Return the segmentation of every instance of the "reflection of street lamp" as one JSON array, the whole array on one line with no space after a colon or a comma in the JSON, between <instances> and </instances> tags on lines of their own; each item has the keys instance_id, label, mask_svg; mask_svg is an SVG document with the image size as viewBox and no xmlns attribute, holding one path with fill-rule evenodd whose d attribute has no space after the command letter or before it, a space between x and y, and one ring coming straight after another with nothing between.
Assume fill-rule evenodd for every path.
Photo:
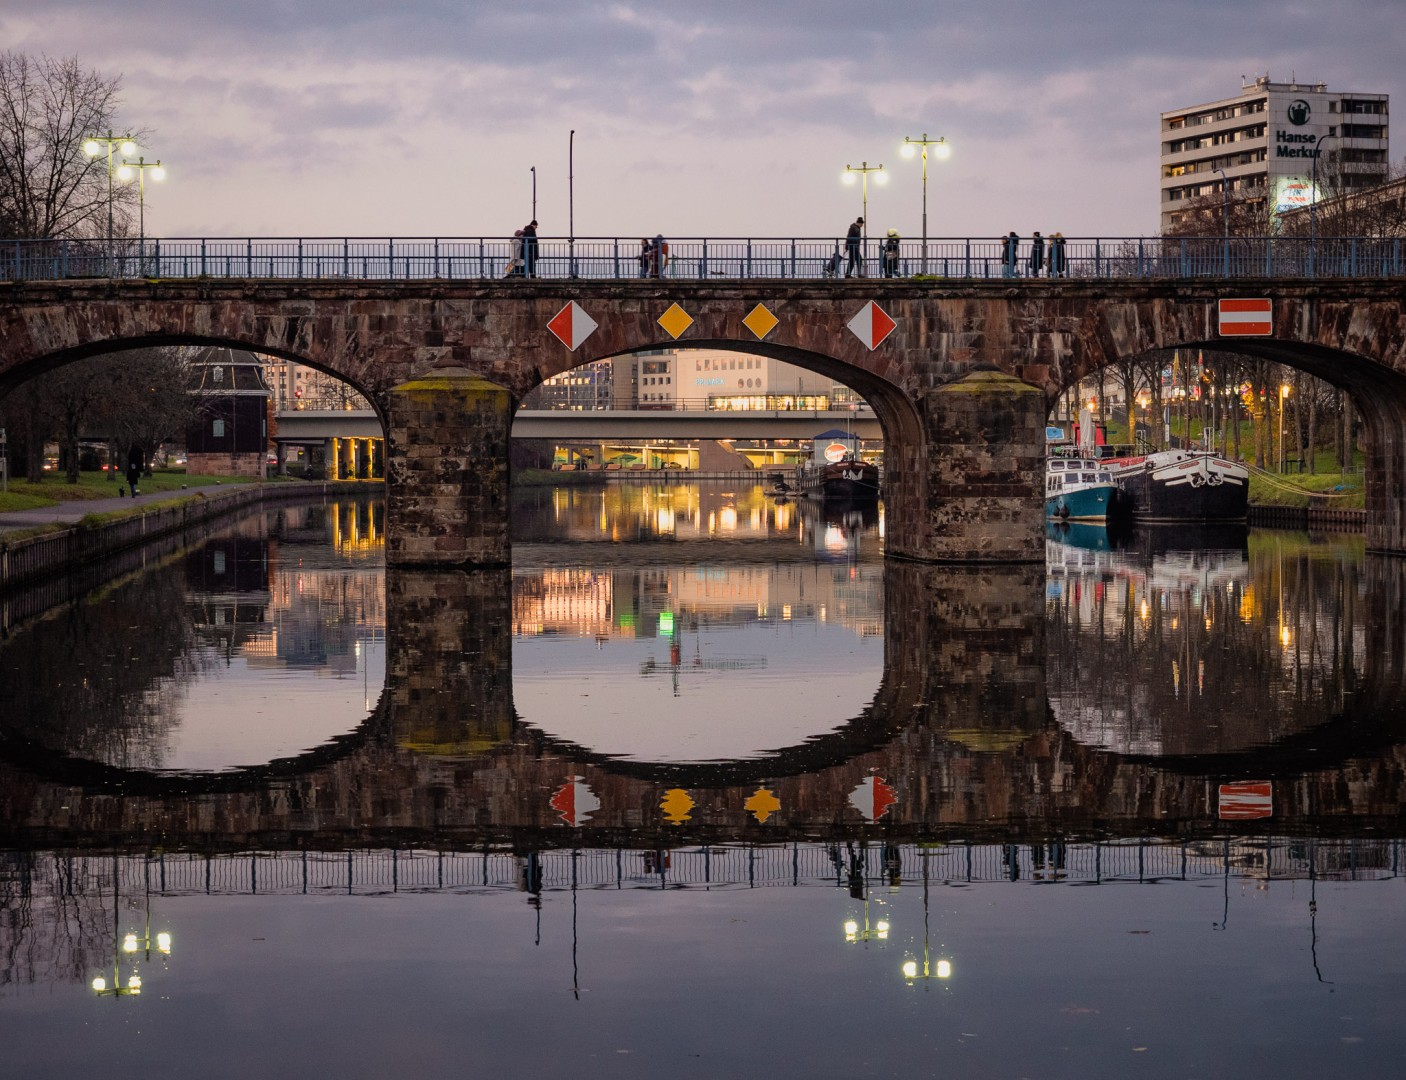
<instances>
[{"instance_id":1,"label":"reflection of street lamp","mask_svg":"<svg viewBox=\"0 0 1406 1080\"><path fill-rule=\"evenodd\" d=\"M1286 399L1290 392L1290 384L1281 384L1279 398L1280 405L1279 442L1279 472L1283 473L1285 469L1284 444L1284 415Z\"/></svg>"},{"instance_id":2,"label":"reflection of street lamp","mask_svg":"<svg viewBox=\"0 0 1406 1080\"><path fill-rule=\"evenodd\" d=\"M921 147L922 171L922 239L923 247L921 259L921 273L927 273L927 177L928 146L935 147L933 154L941 160L950 156L950 150L943 137L930 139L925 131L919 139L905 137L901 152L905 157L912 158L917 147Z\"/></svg>"},{"instance_id":3,"label":"reflection of street lamp","mask_svg":"<svg viewBox=\"0 0 1406 1080\"><path fill-rule=\"evenodd\" d=\"M107 234L108 253L110 259L113 236L113 152L116 147L125 158L137 154L137 147L130 134L122 136L115 136L110 129L104 136L89 136L82 144L82 149L85 155L91 158L98 156L106 146L108 187L107 208Z\"/></svg>"},{"instance_id":4,"label":"reflection of street lamp","mask_svg":"<svg viewBox=\"0 0 1406 1080\"><path fill-rule=\"evenodd\" d=\"M929 943L929 891L928 852L921 851L923 866L923 891L924 927L922 968L920 973L916 960L906 960L902 967L903 976L910 984L919 979L928 979L935 978L944 980L950 978L952 973L952 965L948 959L939 959L934 966L931 962Z\"/></svg>"},{"instance_id":5,"label":"reflection of street lamp","mask_svg":"<svg viewBox=\"0 0 1406 1080\"><path fill-rule=\"evenodd\" d=\"M155 163L147 163L140 156L135 164L124 161L117 171L118 178L125 182L129 182L135 172L139 187L139 261L144 264L144 185L146 172L150 171L154 181L165 180L165 171L159 158Z\"/></svg>"},{"instance_id":6,"label":"reflection of street lamp","mask_svg":"<svg viewBox=\"0 0 1406 1080\"><path fill-rule=\"evenodd\" d=\"M850 943L865 942L872 940L887 940L890 932L890 923L885 919L877 919L871 927L869 915L869 900L867 895L864 900L864 911L862 927L856 919L848 919L843 926L846 942Z\"/></svg>"},{"instance_id":7,"label":"reflection of street lamp","mask_svg":"<svg viewBox=\"0 0 1406 1080\"><path fill-rule=\"evenodd\" d=\"M887 179L882 163L871 167L866 161L862 161L861 166L855 167L847 164L842 179L845 184L853 186L856 174L861 178L862 198L863 237L867 246L867 228L868 222L867 199L867 181L869 172L876 173L876 184L886 183Z\"/></svg>"},{"instance_id":8,"label":"reflection of street lamp","mask_svg":"<svg viewBox=\"0 0 1406 1080\"><path fill-rule=\"evenodd\" d=\"M140 936L134 932L128 932L119 939L114 936L114 952L112 982L110 986L105 976L96 976L91 983L92 991L101 996L135 996L141 994L142 980L134 969L124 983L121 976L121 960L124 955L132 959L137 952L143 952L146 960L150 960L153 940L150 923L150 900L148 895L144 933ZM120 911L119 864L114 856L113 867L114 895L114 913L113 934L117 935L121 917ZM172 942L171 935L163 931L155 936L155 949L162 955L170 955Z\"/></svg>"}]
</instances>

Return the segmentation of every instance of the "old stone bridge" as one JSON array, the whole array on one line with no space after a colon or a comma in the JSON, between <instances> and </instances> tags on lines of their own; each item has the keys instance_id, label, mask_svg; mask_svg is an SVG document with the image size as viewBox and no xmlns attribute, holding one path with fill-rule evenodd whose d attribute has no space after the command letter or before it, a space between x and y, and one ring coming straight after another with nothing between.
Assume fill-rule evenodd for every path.
<instances>
[{"instance_id":1,"label":"old stone bridge","mask_svg":"<svg viewBox=\"0 0 1406 1080\"><path fill-rule=\"evenodd\" d=\"M513 414L525 394L546 378L593 360L655 347L724 347L776 357L845 382L870 400L886 436L887 552L922 561L1033 561L1041 557L1043 425L1057 394L1109 363L1161 347L1217 347L1217 301L1227 295L1273 299L1273 336L1236 340L1235 350L1294 366L1347 391L1364 418L1368 547L1406 552L1406 313L1401 280L1071 280L1022 281L602 281L95 280L0 284L0 395L29 375L74 359L131 347L186 343L228 344L296 360L347 379L373 401L388 427L389 563L397 565L494 565L508 562L507 445Z\"/></svg>"}]
</instances>

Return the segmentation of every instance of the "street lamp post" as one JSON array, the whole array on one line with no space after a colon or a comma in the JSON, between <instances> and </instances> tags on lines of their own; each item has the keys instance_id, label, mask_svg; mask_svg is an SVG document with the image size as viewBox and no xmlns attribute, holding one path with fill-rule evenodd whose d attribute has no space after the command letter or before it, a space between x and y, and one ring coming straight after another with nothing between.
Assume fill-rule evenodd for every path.
<instances>
[{"instance_id":1,"label":"street lamp post","mask_svg":"<svg viewBox=\"0 0 1406 1080\"><path fill-rule=\"evenodd\" d=\"M1322 152L1323 143L1330 138L1338 138L1336 134L1331 133L1320 137L1314 147L1311 175L1310 228L1310 274L1314 273L1316 260L1316 228L1318 193L1318 162Z\"/></svg>"},{"instance_id":2,"label":"street lamp post","mask_svg":"<svg viewBox=\"0 0 1406 1080\"><path fill-rule=\"evenodd\" d=\"M106 146L106 164L108 185L107 208L107 227L106 234L109 262L111 259L114 227L113 218L113 153L116 148L124 158L137 154L137 147L130 134L116 137L110 129L105 135L87 137L82 144L82 149L85 155L91 158L97 157Z\"/></svg>"},{"instance_id":3,"label":"street lamp post","mask_svg":"<svg viewBox=\"0 0 1406 1080\"><path fill-rule=\"evenodd\" d=\"M165 177L165 171L159 158L155 163L148 163L140 156L135 164L124 161L117 171L118 178L125 182L129 182L135 172L139 188L139 268L144 266L144 187L146 171L150 171L154 181L162 181Z\"/></svg>"},{"instance_id":4,"label":"street lamp post","mask_svg":"<svg viewBox=\"0 0 1406 1080\"><path fill-rule=\"evenodd\" d=\"M933 154L941 160L950 156L950 149L943 136L931 140L925 131L920 138L905 137L901 153L906 157L911 158L917 148L921 148L922 170L922 241L921 272L926 275L928 270L927 253L928 224L927 219L927 178L928 146L934 146Z\"/></svg>"},{"instance_id":5,"label":"street lamp post","mask_svg":"<svg viewBox=\"0 0 1406 1080\"><path fill-rule=\"evenodd\" d=\"M535 165L530 167L532 186L532 212L530 220L537 220L537 178Z\"/></svg>"},{"instance_id":6,"label":"street lamp post","mask_svg":"<svg viewBox=\"0 0 1406 1080\"><path fill-rule=\"evenodd\" d=\"M1280 407L1279 430L1279 470L1281 474L1285 471L1284 418L1286 399L1290 392L1291 387L1287 384L1281 384L1279 398Z\"/></svg>"},{"instance_id":7,"label":"street lamp post","mask_svg":"<svg viewBox=\"0 0 1406 1080\"><path fill-rule=\"evenodd\" d=\"M862 161L861 166L856 167L846 164L842 180L849 185L854 185L856 175L861 178L862 197L863 237L865 244L867 257L867 229L868 223L867 200L867 191L868 173L876 173L876 184L886 183L887 178L882 163L870 167L866 161Z\"/></svg>"}]
</instances>

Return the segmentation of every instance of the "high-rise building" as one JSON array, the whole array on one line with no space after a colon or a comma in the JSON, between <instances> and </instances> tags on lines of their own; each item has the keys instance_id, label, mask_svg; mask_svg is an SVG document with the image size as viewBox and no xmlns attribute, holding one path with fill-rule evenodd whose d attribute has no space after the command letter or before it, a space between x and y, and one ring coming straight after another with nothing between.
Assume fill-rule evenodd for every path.
<instances>
[{"instance_id":1,"label":"high-rise building","mask_svg":"<svg viewBox=\"0 0 1406 1080\"><path fill-rule=\"evenodd\" d=\"M1191 201L1228 192L1263 209L1266 229L1272 229L1274 216L1311 203L1315 198L1343 194L1382 183L1389 173L1388 94L1329 92L1323 83L1274 83L1266 74L1244 84L1235 97L1161 113L1161 226L1164 231L1176 226Z\"/></svg>"}]
</instances>

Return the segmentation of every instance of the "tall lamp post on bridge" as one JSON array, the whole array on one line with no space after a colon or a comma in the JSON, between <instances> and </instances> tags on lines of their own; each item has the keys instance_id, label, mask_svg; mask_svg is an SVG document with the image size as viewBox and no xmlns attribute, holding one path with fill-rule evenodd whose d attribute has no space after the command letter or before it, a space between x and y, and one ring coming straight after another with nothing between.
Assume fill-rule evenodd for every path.
<instances>
[{"instance_id":1,"label":"tall lamp post on bridge","mask_svg":"<svg viewBox=\"0 0 1406 1080\"><path fill-rule=\"evenodd\" d=\"M1318 162L1322 153L1323 143L1329 138L1340 138L1337 134L1331 133L1320 137L1315 145L1312 161L1310 203L1310 274L1314 273L1316 268L1317 205L1319 197L1318 190Z\"/></svg>"},{"instance_id":2,"label":"tall lamp post on bridge","mask_svg":"<svg viewBox=\"0 0 1406 1080\"><path fill-rule=\"evenodd\" d=\"M140 156L136 163L124 161L117 171L118 179L129 183L135 173L138 181L139 191L139 270L144 267L144 242L145 238L144 221L144 186L146 173L150 170L153 181L163 181L166 173L159 158L155 163L148 163Z\"/></svg>"},{"instance_id":3,"label":"tall lamp post on bridge","mask_svg":"<svg viewBox=\"0 0 1406 1080\"><path fill-rule=\"evenodd\" d=\"M942 160L950 156L950 149L943 136L931 140L925 131L921 137L916 139L905 136L901 152L904 157L912 158L917 150L921 147L922 173L922 240L921 273L926 275L928 270L927 247L927 186L929 146L933 147L933 155Z\"/></svg>"},{"instance_id":4,"label":"tall lamp post on bridge","mask_svg":"<svg viewBox=\"0 0 1406 1080\"><path fill-rule=\"evenodd\" d=\"M863 238L865 242L867 256L867 231L868 223L867 200L867 191L868 173L876 173L875 184L886 184L887 178L882 164L871 166L865 160L857 167L847 164L842 179L845 184L853 186L856 176L860 178L862 193Z\"/></svg>"},{"instance_id":5,"label":"tall lamp post on bridge","mask_svg":"<svg viewBox=\"0 0 1406 1080\"><path fill-rule=\"evenodd\" d=\"M106 135L86 137L82 144L82 149L85 155L95 159L106 147L107 194L107 225L106 234L108 259L111 260L114 228L113 215L113 179L114 175L113 158L114 148L125 158L135 155L138 148L131 135L117 136L109 129Z\"/></svg>"}]
</instances>

